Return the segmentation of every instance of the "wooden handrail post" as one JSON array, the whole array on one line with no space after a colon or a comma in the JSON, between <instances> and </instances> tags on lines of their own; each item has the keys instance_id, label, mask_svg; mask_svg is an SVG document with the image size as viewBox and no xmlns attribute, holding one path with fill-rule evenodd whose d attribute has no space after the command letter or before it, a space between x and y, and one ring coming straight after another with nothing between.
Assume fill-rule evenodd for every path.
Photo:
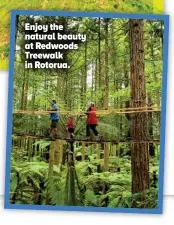
<instances>
[{"instance_id":1,"label":"wooden handrail post","mask_svg":"<svg viewBox=\"0 0 174 225\"><path fill-rule=\"evenodd\" d=\"M104 143L104 170L107 171L108 171L108 164L109 158L108 145L107 143Z\"/></svg>"},{"instance_id":2,"label":"wooden handrail post","mask_svg":"<svg viewBox=\"0 0 174 225\"><path fill-rule=\"evenodd\" d=\"M82 142L82 161L86 160L85 159L85 144L86 143Z\"/></svg>"},{"instance_id":3,"label":"wooden handrail post","mask_svg":"<svg viewBox=\"0 0 174 225\"><path fill-rule=\"evenodd\" d=\"M52 166L54 165L55 155L55 145L54 141L52 141L50 146L49 157L49 165Z\"/></svg>"},{"instance_id":4,"label":"wooden handrail post","mask_svg":"<svg viewBox=\"0 0 174 225\"><path fill-rule=\"evenodd\" d=\"M59 164L60 150L60 145L59 140L55 141L53 143L55 149L54 154L54 165L58 165Z\"/></svg>"},{"instance_id":5,"label":"wooden handrail post","mask_svg":"<svg viewBox=\"0 0 174 225\"><path fill-rule=\"evenodd\" d=\"M30 162L31 161L32 153L32 138L30 137L28 137L28 161Z\"/></svg>"},{"instance_id":6,"label":"wooden handrail post","mask_svg":"<svg viewBox=\"0 0 174 225\"><path fill-rule=\"evenodd\" d=\"M59 150L60 154L59 155L59 163L62 164L63 152L63 145L62 141L60 141L60 145Z\"/></svg>"},{"instance_id":7,"label":"wooden handrail post","mask_svg":"<svg viewBox=\"0 0 174 225\"><path fill-rule=\"evenodd\" d=\"M100 155L101 145L97 144L97 151L98 159L100 159Z\"/></svg>"}]
</instances>

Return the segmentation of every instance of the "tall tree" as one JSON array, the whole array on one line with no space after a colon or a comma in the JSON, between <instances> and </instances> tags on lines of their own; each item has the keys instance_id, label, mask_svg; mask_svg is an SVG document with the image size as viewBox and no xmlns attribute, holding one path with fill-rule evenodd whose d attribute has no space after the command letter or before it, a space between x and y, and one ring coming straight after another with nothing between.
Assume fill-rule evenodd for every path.
<instances>
[{"instance_id":1,"label":"tall tree","mask_svg":"<svg viewBox=\"0 0 174 225\"><path fill-rule=\"evenodd\" d=\"M109 19L107 18L104 20L105 24L105 50L104 67L104 91L103 95L104 93L103 100L103 107L104 109L108 109L109 103L109 76L108 72L109 73L108 56L109 52L108 39L109 33L108 35L109 31Z\"/></svg>"},{"instance_id":2,"label":"tall tree","mask_svg":"<svg viewBox=\"0 0 174 225\"><path fill-rule=\"evenodd\" d=\"M148 136L147 114L143 112L141 113L134 113L131 119L131 136L134 142L131 145L131 158L132 180L132 193L141 193L149 188L149 158L148 143L142 141L147 140ZM136 20L130 20L130 44L131 50L130 48L131 55L130 62L131 70L130 79L131 95L131 99L132 107L146 107L146 95L145 76L144 53L144 40L143 36L144 32L144 24L143 20L139 20L135 19ZM145 199L140 197L139 201L143 201ZM135 201L135 208L137 204Z\"/></svg>"}]
</instances>

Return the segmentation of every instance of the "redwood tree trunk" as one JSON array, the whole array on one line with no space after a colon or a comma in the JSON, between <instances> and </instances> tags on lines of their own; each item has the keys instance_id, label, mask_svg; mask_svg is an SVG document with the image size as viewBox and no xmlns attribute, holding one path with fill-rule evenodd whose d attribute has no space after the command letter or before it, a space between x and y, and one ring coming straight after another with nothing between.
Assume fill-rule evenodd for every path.
<instances>
[{"instance_id":1,"label":"redwood tree trunk","mask_svg":"<svg viewBox=\"0 0 174 225\"><path fill-rule=\"evenodd\" d=\"M101 67L102 67L101 56L101 20L99 17L98 22L98 28L99 26L98 31L98 89L101 90L102 90L102 75L101 70L102 72ZM103 107L103 99L102 97L104 96L101 96L99 100L97 106L98 104L98 109Z\"/></svg>"},{"instance_id":2,"label":"redwood tree trunk","mask_svg":"<svg viewBox=\"0 0 174 225\"><path fill-rule=\"evenodd\" d=\"M109 73L108 60L108 56L109 52L108 54L109 49L108 42L108 33L109 19L105 19L105 51L104 68L104 87L103 96L104 94L103 99L103 107L104 109L108 109L109 101L109 75L108 77Z\"/></svg>"},{"instance_id":3,"label":"redwood tree trunk","mask_svg":"<svg viewBox=\"0 0 174 225\"><path fill-rule=\"evenodd\" d=\"M131 162L132 176L132 193L140 193L144 191L149 188L149 158L148 143L142 143L142 141L147 140L148 136L147 114L142 112L143 113L134 113L131 119L131 136L133 141L137 141L131 144L131 154L132 158ZM131 95L131 99L132 107L146 107L146 93L144 65L144 44L143 42L144 24L143 20L130 20L130 26L131 58L131 75L130 79ZM137 199L139 201L143 201L145 197ZM137 207L136 201L133 207Z\"/></svg>"}]
</instances>

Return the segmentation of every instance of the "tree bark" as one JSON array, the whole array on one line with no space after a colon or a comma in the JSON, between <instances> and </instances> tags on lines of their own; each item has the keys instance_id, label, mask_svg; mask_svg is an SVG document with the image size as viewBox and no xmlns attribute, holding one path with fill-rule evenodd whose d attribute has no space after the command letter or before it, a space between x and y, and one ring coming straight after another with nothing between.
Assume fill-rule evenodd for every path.
<instances>
[{"instance_id":1,"label":"tree bark","mask_svg":"<svg viewBox=\"0 0 174 225\"><path fill-rule=\"evenodd\" d=\"M98 79L99 85L99 90L101 87L101 19L99 18L98 22L99 26L98 39L98 75L99 81Z\"/></svg>"},{"instance_id":2,"label":"tree bark","mask_svg":"<svg viewBox=\"0 0 174 225\"><path fill-rule=\"evenodd\" d=\"M109 70L108 61L108 53L109 49L108 44L108 31L109 19L105 19L105 52L104 67L104 91L103 95L104 93L103 100L103 107L104 109L108 109L109 103L109 78L108 74Z\"/></svg>"},{"instance_id":3,"label":"tree bark","mask_svg":"<svg viewBox=\"0 0 174 225\"><path fill-rule=\"evenodd\" d=\"M98 21L99 30L98 31L98 84L99 90L102 90L102 77L101 70L102 72L101 67L101 18L99 18ZM102 108L103 104L103 100L102 96L103 98L102 94L101 96L98 103L98 109L101 108Z\"/></svg>"},{"instance_id":4,"label":"tree bark","mask_svg":"<svg viewBox=\"0 0 174 225\"><path fill-rule=\"evenodd\" d=\"M26 83L25 81L24 91L25 89L24 94L24 99L23 110L27 110L28 95L28 90L29 86L28 88L29 76L29 69L27 72Z\"/></svg>"},{"instance_id":5,"label":"tree bark","mask_svg":"<svg viewBox=\"0 0 174 225\"><path fill-rule=\"evenodd\" d=\"M24 108L24 101L25 87L25 78L26 80L25 76L26 78L25 70L24 68L24 73L22 85L21 96L21 102L20 109L23 110Z\"/></svg>"},{"instance_id":6,"label":"tree bark","mask_svg":"<svg viewBox=\"0 0 174 225\"><path fill-rule=\"evenodd\" d=\"M142 112L143 113L136 113L132 116L131 121L131 137L133 141L137 141L131 144L131 158L132 180L132 193L141 193L145 191L145 190L149 188L149 158L148 143L142 143L143 140L147 140L148 136L147 114ZM144 28L144 24L143 20L130 20L130 27L131 59L131 75L130 79L131 93L131 99L132 107L142 107L146 106L146 85L145 80L144 49L144 42L143 38ZM137 200L140 201L144 201L144 197L142 197ZM137 202L135 202L134 207L137 207Z\"/></svg>"}]
</instances>

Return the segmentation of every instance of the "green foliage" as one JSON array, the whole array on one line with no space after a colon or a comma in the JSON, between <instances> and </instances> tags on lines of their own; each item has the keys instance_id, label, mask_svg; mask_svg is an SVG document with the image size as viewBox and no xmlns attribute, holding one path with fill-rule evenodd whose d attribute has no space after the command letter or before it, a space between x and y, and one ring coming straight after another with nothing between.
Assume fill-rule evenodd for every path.
<instances>
[{"instance_id":1,"label":"green foliage","mask_svg":"<svg viewBox=\"0 0 174 225\"><path fill-rule=\"evenodd\" d=\"M52 141L48 141L40 140L42 141L38 141L33 144L33 147L35 144L35 146L39 145L40 149L42 149L42 150L49 146L50 146L51 142Z\"/></svg>"},{"instance_id":2,"label":"green foliage","mask_svg":"<svg viewBox=\"0 0 174 225\"><path fill-rule=\"evenodd\" d=\"M76 162L76 172L77 176L74 174L75 193L76 205L98 207L116 207L129 208L133 207L135 200L137 203L139 208L157 208L158 204L158 188L154 188L152 187L144 193L134 194L131 193L131 162L128 156L120 157L110 156L109 164L110 172L103 172L104 167L104 163L103 159L96 159L97 151L98 150L90 146L86 148L86 155L88 156L88 160L84 161ZM11 171L10 198L12 202L24 204L61 205L69 205L71 197L71 184L69 178L69 167L65 166L57 166L55 165L51 167L46 163L41 161L41 162L36 161L30 162L18 160L15 156L16 149L12 154ZM156 171L158 176L158 171L159 167L157 158L150 158L150 175L152 180L152 172ZM43 149L47 144L41 141L34 143L40 145ZM75 155L81 152L81 146L75 148ZM97 165L101 164L101 172L97 174ZM143 202L138 200L143 197L144 198ZM120 172L116 171L119 166ZM47 171L52 171L51 173Z\"/></svg>"}]
</instances>

